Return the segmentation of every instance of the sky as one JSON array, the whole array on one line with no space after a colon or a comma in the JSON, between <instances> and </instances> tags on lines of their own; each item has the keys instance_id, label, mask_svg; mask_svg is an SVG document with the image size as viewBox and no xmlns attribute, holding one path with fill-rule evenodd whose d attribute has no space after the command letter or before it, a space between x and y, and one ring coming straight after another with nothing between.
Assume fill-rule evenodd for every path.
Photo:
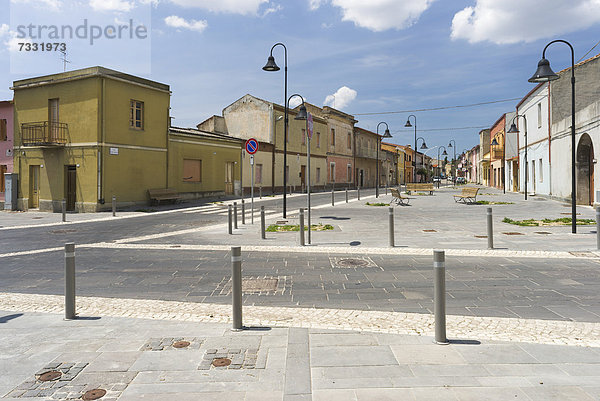
<instances>
[{"instance_id":1,"label":"sky","mask_svg":"<svg viewBox=\"0 0 600 401\"><path fill-rule=\"evenodd\" d=\"M156 0L1 0L0 26L0 100L13 98L9 88L15 80L69 70L99 65L171 85L171 106L174 126L192 127L213 115L221 115L223 109L247 93L280 104L284 103L284 50L279 46L272 51L281 72L266 72L262 70L273 44L281 42L288 48L288 96L297 93L316 106L328 105L356 116L358 126L375 131L378 122L386 122L393 136L388 142L404 145L414 143L414 129L404 127L408 114L416 115L418 136L423 138L430 149L427 154L436 158L438 147L455 140L457 154L479 143L478 131L493 125L505 112L513 111L519 100L533 88L526 80L534 73L544 47L552 39L568 40L575 49L575 60L600 54L600 15L600 0L545 0L541 8L538 0ZM551 46L546 54L556 72L570 65L569 47L559 43ZM65 44L67 58L53 47L51 51L24 51L25 46L47 42ZM480 103L490 103L471 107L458 107ZM57 27L53 37L50 26ZM76 32L69 37L69 28Z\"/></svg>"}]
</instances>

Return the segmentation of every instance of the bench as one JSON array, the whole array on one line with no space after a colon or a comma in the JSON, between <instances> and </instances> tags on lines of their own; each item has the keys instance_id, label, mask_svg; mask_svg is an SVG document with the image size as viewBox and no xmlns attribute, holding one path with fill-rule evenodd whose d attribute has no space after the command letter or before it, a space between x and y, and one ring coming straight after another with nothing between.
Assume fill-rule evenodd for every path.
<instances>
[{"instance_id":1,"label":"bench","mask_svg":"<svg viewBox=\"0 0 600 401\"><path fill-rule=\"evenodd\" d=\"M406 190L405 192L410 195L412 191L413 192L429 192L429 195L433 195L434 190L433 183L407 183L406 186Z\"/></svg>"},{"instance_id":2,"label":"bench","mask_svg":"<svg viewBox=\"0 0 600 401\"><path fill-rule=\"evenodd\" d=\"M390 203L396 203L396 205L408 205L410 198L402 195L398 189L394 188L390 188L392 196L392 199Z\"/></svg>"},{"instance_id":3,"label":"bench","mask_svg":"<svg viewBox=\"0 0 600 401\"><path fill-rule=\"evenodd\" d=\"M165 189L149 189L148 194L151 202L156 201L158 206L160 203L160 201L171 200L177 202L181 198L176 190L171 188L167 188Z\"/></svg>"},{"instance_id":4,"label":"bench","mask_svg":"<svg viewBox=\"0 0 600 401\"><path fill-rule=\"evenodd\" d=\"M460 195L453 195L454 197L455 202L461 202L466 204L469 203L475 203L476 201L476 197L479 190L479 188L473 187L463 187Z\"/></svg>"}]
</instances>

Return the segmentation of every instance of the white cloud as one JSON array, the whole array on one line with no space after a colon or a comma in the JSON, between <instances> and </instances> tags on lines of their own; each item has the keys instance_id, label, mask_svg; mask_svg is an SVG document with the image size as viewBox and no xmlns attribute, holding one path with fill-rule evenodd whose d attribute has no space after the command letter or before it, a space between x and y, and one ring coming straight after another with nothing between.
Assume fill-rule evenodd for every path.
<instances>
[{"instance_id":1,"label":"white cloud","mask_svg":"<svg viewBox=\"0 0 600 401\"><path fill-rule=\"evenodd\" d=\"M169 26L176 28L180 28L185 29L201 32L205 30L208 26L207 20L189 20L189 21L177 16L173 15L165 18L165 23Z\"/></svg>"},{"instance_id":2,"label":"white cloud","mask_svg":"<svg viewBox=\"0 0 600 401\"><path fill-rule=\"evenodd\" d=\"M191 8L200 8L217 13L230 13L246 15L257 15L260 6L264 3L268 3L270 0L169 0L179 6Z\"/></svg>"},{"instance_id":3,"label":"white cloud","mask_svg":"<svg viewBox=\"0 0 600 401\"><path fill-rule=\"evenodd\" d=\"M292 109L298 106L302 103L302 99L297 96L295 96L289 101L288 106L291 110ZM306 102L306 99L305 100Z\"/></svg>"},{"instance_id":4,"label":"white cloud","mask_svg":"<svg viewBox=\"0 0 600 401\"><path fill-rule=\"evenodd\" d=\"M530 42L544 38L550 38L559 35L583 29L600 22L600 0L545 0L541 2L537 0L476 0L475 6L467 7L456 13L453 19L451 39L465 39L471 43L487 41L499 44L505 44L523 42Z\"/></svg>"},{"instance_id":5,"label":"white cloud","mask_svg":"<svg viewBox=\"0 0 600 401\"><path fill-rule=\"evenodd\" d=\"M336 91L333 95L328 95L324 101L324 105L330 106L340 110L342 109L352 102L357 96L357 91L351 89L346 86L343 86Z\"/></svg>"},{"instance_id":6,"label":"white cloud","mask_svg":"<svg viewBox=\"0 0 600 401\"><path fill-rule=\"evenodd\" d=\"M0 39L2 39L6 49L10 52L18 52L21 46L20 47L19 43L30 43L33 41L29 38L17 38L16 32L11 31L9 25L5 24L0 24Z\"/></svg>"},{"instance_id":7,"label":"white cloud","mask_svg":"<svg viewBox=\"0 0 600 401\"><path fill-rule=\"evenodd\" d=\"M37 8L43 8L47 10L54 11L58 11L61 7L63 3L59 0L11 0L11 4L30 4Z\"/></svg>"},{"instance_id":8,"label":"white cloud","mask_svg":"<svg viewBox=\"0 0 600 401\"><path fill-rule=\"evenodd\" d=\"M272 6L268 8L262 13L262 17L264 17L268 15L268 14L275 13L282 10L283 8L281 5L277 4L273 4Z\"/></svg>"},{"instance_id":9,"label":"white cloud","mask_svg":"<svg viewBox=\"0 0 600 401\"><path fill-rule=\"evenodd\" d=\"M325 2L325 0L309 0L309 6L310 10L314 10L318 9L321 5L321 4Z\"/></svg>"},{"instance_id":10,"label":"white cloud","mask_svg":"<svg viewBox=\"0 0 600 401\"><path fill-rule=\"evenodd\" d=\"M95 11L107 11L128 12L132 10L134 6L133 2L122 0L90 0L89 3L90 7Z\"/></svg>"},{"instance_id":11,"label":"white cloud","mask_svg":"<svg viewBox=\"0 0 600 401\"><path fill-rule=\"evenodd\" d=\"M9 34L10 30L10 29L9 25L5 24L1 24L0 27L0 38L1 38Z\"/></svg>"},{"instance_id":12,"label":"white cloud","mask_svg":"<svg viewBox=\"0 0 600 401\"><path fill-rule=\"evenodd\" d=\"M401 29L406 28L415 23L423 12L426 11L434 0L372 0L368 1L362 0L331 0L332 4L342 9L344 21L352 21L356 25L376 32L391 29Z\"/></svg>"}]
</instances>

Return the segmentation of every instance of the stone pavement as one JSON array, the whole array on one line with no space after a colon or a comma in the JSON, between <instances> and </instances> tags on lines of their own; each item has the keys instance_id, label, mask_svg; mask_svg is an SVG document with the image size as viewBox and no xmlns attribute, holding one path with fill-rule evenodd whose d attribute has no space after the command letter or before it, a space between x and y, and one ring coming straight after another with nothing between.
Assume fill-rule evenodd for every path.
<instances>
[{"instance_id":1,"label":"stone pavement","mask_svg":"<svg viewBox=\"0 0 600 401\"><path fill-rule=\"evenodd\" d=\"M232 333L220 306L196 314L196 305L164 304L165 310L157 309L156 300L145 309L131 300L79 299L80 319L65 322L58 313L60 299L13 296L14 308L4 308L10 303L3 294L0 309L0 364L3 373L0 377L0 399L8 401L81 399L88 391L105 392L102 401L158 400L281 400L285 401L308 400L320 401L403 400L600 400L600 349L598 343L574 346L537 344L519 341L518 334L508 342L477 335L493 328L458 335L449 327L450 346L434 345L429 329L411 335L358 328L366 322L351 313L326 312L333 325L354 322L357 327L346 330L319 329L311 310L290 315L279 309L272 310L273 323L261 320L265 311L255 314L252 307L244 309L246 330ZM408 321L388 322L401 331L409 325ZM598 324L588 332L588 339L598 339ZM532 332L539 329L539 321L526 324ZM56 380L44 382L40 380L53 374ZM553 327L546 325L544 329L552 335ZM40 312L16 312L16 308ZM121 314L139 317L112 317ZM305 327L297 327L304 318ZM155 316L143 315L150 310Z\"/></svg>"}]
</instances>

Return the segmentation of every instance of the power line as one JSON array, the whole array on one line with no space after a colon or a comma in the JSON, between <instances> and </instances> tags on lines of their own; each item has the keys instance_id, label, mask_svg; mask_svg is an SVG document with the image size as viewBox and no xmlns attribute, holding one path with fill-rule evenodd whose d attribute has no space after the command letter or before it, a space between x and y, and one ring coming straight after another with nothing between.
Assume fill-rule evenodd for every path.
<instances>
[{"instance_id":1,"label":"power line","mask_svg":"<svg viewBox=\"0 0 600 401\"><path fill-rule=\"evenodd\" d=\"M382 112L362 113L358 113L352 114L356 116L367 115L375 115L398 114L416 112L433 111L449 109L474 107L484 105L514 101L523 99L521 98L512 98L510 99L506 99L484 102L477 103L464 105L460 105L448 106L432 108L419 109L396 111Z\"/></svg>"},{"instance_id":2,"label":"power line","mask_svg":"<svg viewBox=\"0 0 600 401\"><path fill-rule=\"evenodd\" d=\"M600 44L600 41L598 41L592 48L579 59L576 63L576 64L580 62L590 53Z\"/></svg>"},{"instance_id":3,"label":"power line","mask_svg":"<svg viewBox=\"0 0 600 401\"><path fill-rule=\"evenodd\" d=\"M487 126L477 126L463 127L447 128L425 129L419 129L418 132L425 132L446 131L457 131L462 130L479 129L490 128L490 126L485 125ZM415 131L411 130L398 130L400 131L395 131L394 134L401 133L412 133Z\"/></svg>"}]
</instances>

